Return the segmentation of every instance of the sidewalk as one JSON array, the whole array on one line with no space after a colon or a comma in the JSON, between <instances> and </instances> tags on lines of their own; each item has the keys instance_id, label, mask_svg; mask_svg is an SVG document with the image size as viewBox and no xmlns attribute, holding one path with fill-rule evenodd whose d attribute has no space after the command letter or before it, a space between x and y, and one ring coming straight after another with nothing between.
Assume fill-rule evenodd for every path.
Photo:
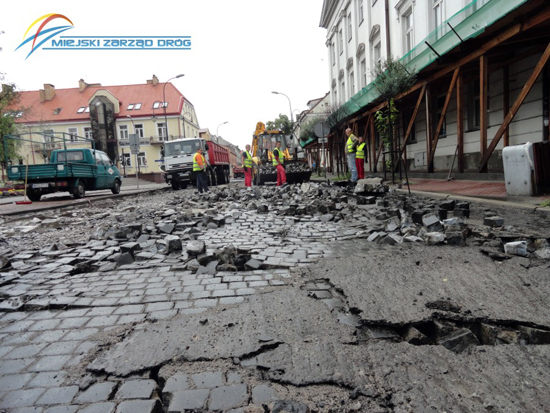
<instances>
[{"instance_id":1,"label":"sidewalk","mask_svg":"<svg viewBox=\"0 0 550 413\"><path fill-rule=\"evenodd\" d=\"M110 190L88 191L83 199L75 200L71 195L66 192L61 192L45 195L40 201L29 204L15 204L26 199L22 196L11 197L0 197L0 215L12 215L34 211L45 210L55 208L62 206L73 206L81 203L88 204L88 203L117 196L123 196L152 191L168 189L171 188L165 183L156 183L140 179L138 180L135 177L123 178L120 195L113 195Z\"/></svg>"},{"instance_id":2,"label":"sidewalk","mask_svg":"<svg viewBox=\"0 0 550 413\"><path fill-rule=\"evenodd\" d=\"M508 197L506 193L505 181L500 181L445 179L431 179L410 177L409 181L411 193L422 195L444 197L451 196L458 199L464 199L492 204L496 204L504 206L530 208L540 207L543 202L550 201L550 195L518 197L519 196ZM408 193L408 189L407 185L403 185L397 190L403 193ZM327 174L327 179L333 181L338 177L332 174ZM325 181L325 178L317 178L315 175L311 180L320 181ZM391 177L387 182L391 185ZM543 208L548 210L550 213L550 208Z\"/></svg>"}]
</instances>

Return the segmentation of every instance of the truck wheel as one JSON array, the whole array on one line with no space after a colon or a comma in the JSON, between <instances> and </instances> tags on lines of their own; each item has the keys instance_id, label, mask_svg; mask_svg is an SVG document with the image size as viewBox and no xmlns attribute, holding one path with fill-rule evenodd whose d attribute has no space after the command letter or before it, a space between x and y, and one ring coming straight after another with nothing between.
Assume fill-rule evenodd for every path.
<instances>
[{"instance_id":1,"label":"truck wheel","mask_svg":"<svg viewBox=\"0 0 550 413\"><path fill-rule=\"evenodd\" d=\"M120 181L116 180L115 181L113 187L111 189L112 193L115 194L119 194L120 192L121 186Z\"/></svg>"},{"instance_id":2,"label":"truck wheel","mask_svg":"<svg viewBox=\"0 0 550 413\"><path fill-rule=\"evenodd\" d=\"M171 181L171 186L173 190L179 190L180 188L180 182L178 181Z\"/></svg>"},{"instance_id":3,"label":"truck wheel","mask_svg":"<svg viewBox=\"0 0 550 413\"><path fill-rule=\"evenodd\" d=\"M216 174L217 176L217 181L219 185L225 184L226 182L225 175L225 171L223 170L218 170Z\"/></svg>"},{"instance_id":4,"label":"truck wheel","mask_svg":"<svg viewBox=\"0 0 550 413\"><path fill-rule=\"evenodd\" d=\"M29 199L34 202L36 202L40 200L41 198L41 194L37 192L36 192L31 188L27 188L26 194Z\"/></svg>"},{"instance_id":5,"label":"truck wheel","mask_svg":"<svg viewBox=\"0 0 550 413\"><path fill-rule=\"evenodd\" d=\"M216 186L217 184L216 174L214 170L210 170L209 174L209 186Z\"/></svg>"},{"instance_id":6,"label":"truck wheel","mask_svg":"<svg viewBox=\"0 0 550 413\"><path fill-rule=\"evenodd\" d=\"M74 190L73 194L75 199L80 199L84 197L85 195L85 186L83 182L79 181L76 188Z\"/></svg>"},{"instance_id":7,"label":"truck wheel","mask_svg":"<svg viewBox=\"0 0 550 413\"><path fill-rule=\"evenodd\" d=\"M186 182L180 182L180 189L187 189L188 183Z\"/></svg>"},{"instance_id":8,"label":"truck wheel","mask_svg":"<svg viewBox=\"0 0 550 413\"><path fill-rule=\"evenodd\" d=\"M229 184L230 182L230 174L229 170L225 170L227 171L224 171L226 179L226 183Z\"/></svg>"}]
</instances>

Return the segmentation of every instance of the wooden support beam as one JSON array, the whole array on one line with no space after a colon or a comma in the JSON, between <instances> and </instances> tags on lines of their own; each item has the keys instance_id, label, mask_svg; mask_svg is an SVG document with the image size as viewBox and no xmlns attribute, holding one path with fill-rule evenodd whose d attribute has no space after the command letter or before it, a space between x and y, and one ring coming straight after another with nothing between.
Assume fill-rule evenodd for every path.
<instances>
[{"instance_id":1,"label":"wooden support beam","mask_svg":"<svg viewBox=\"0 0 550 413\"><path fill-rule=\"evenodd\" d=\"M365 149L365 158L368 162L370 152L369 143L369 126L373 116L369 115L365 124L364 133L362 136L364 137Z\"/></svg>"},{"instance_id":2,"label":"wooden support beam","mask_svg":"<svg viewBox=\"0 0 550 413\"><path fill-rule=\"evenodd\" d=\"M464 173L464 131L463 102L463 78L460 74L457 80L456 90L457 108L457 130L458 162L457 166L460 173Z\"/></svg>"},{"instance_id":3,"label":"wooden support beam","mask_svg":"<svg viewBox=\"0 0 550 413\"><path fill-rule=\"evenodd\" d=\"M434 139L431 150L429 154L428 160L428 164L430 172L433 172L433 162L436 149L439 137L450 101L452 95L460 72L460 68L456 68L454 72L446 97L438 123L435 134Z\"/></svg>"},{"instance_id":4,"label":"wooden support beam","mask_svg":"<svg viewBox=\"0 0 550 413\"><path fill-rule=\"evenodd\" d=\"M486 168L489 159L504 133L515 116L519 108L532 88L536 80L545 66L550 56L550 43L549 43L527 82L525 84L516 100L509 111L500 127L496 133L487 151L483 157L479 168L480 172Z\"/></svg>"},{"instance_id":5,"label":"wooden support beam","mask_svg":"<svg viewBox=\"0 0 550 413\"><path fill-rule=\"evenodd\" d=\"M487 112L488 94L488 62L487 55L485 54L480 57L479 63L480 65L479 79L480 85L480 96L479 98L480 104L479 108L480 112L480 153L483 158L487 150L487 140L488 116ZM488 172L486 167L479 171L482 172Z\"/></svg>"},{"instance_id":6,"label":"wooden support beam","mask_svg":"<svg viewBox=\"0 0 550 413\"><path fill-rule=\"evenodd\" d=\"M505 118L509 111L509 66L504 66L503 69L503 118ZM503 146L505 147L509 146L509 128L507 127L504 133L503 138Z\"/></svg>"},{"instance_id":7,"label":"wooden support beam","mask_svg":"<svg viewBox=\"0 0 550 413\"><path fill-rule=\"evenodd\" d=\"M430 99L430 90L428 86L425 90L425 98L426 120L426 153L427 155L431 153L432 132L431 121L431 115L430 108L431 110Z\"/></svg>"},{"instance_id":8,"label":"wooden support beam","mask_svg":"<svg viewBox=\"0 0 550 413\"><path fill-rule=\"evenodd\" d=\"M370 144L371 148L369 156L370 158L370 170L371 172L376 171L376 165L374 161L374 155L376 152L376 132L375 128L374 115L369 115L371 116L370 129L370 137L371 141Z\"/></svg>"}]
</instances>

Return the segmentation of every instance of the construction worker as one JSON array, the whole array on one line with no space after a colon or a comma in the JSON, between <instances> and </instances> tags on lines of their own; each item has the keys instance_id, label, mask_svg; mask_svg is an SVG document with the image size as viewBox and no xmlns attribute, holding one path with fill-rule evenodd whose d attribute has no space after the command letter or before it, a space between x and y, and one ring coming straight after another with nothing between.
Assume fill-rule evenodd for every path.
<instances>
[{"instance_id":1,"label":"construction worker","mask_svg":"<svg viewBox=\"0 0 550 413\"><path fill-rule=\"evenodd\" d=\"M356 164L358 179L364 179L364 174L365 152L365 144L363 136L358 138L358 143L355 154Z\"/></svg>"},{"instance_id":2,"label":"construction worker","mask_svg":"<svg viewBox=\"0 0 550 413\"><path fill-rule=\"evenodd\" d=\"M348 137L345 148L345 152L349 169L351 173L351 177L350 179L351 183L355 183L357 180L357 171L355 157L356 146L358 140L353 134L350 128L346 128L346 134Z\"/></svg>"},{"instance_id":3,"label":"construction worker","mask_svg":"<svg viewBox=\"0 0 550 413\"><path fill-rule=\"evenodd\" d=\"M252 182L252 156L250 152L251 147L250 145L246 145L246 149L242 154L243 167L244 171L245 181L245 187L247 187L247 190L251 190Z\"/></svg>"},{"instance_id":4,"label":"construction worker","mask_svg":"<svg viewBox=\"0 0 550 413\"><path fill-rule=\"evenodd\" d=\"M276 166L277 174L277 186L287 186L286 178L286 174L284 166L284 154L281 148L281 141L276 141L276 147L273 151L272 156L273 154L273 165Z\"/></svg>"},{"instance_id":5,"label":"construction worker","mask_svg":"<svg viewBox=\"0 0 550 413\"><path fill-rule=\"evenodd\" d=\"M207 164L204 155L203 149L200 146L193 158L193 172L195 173L197 189L199 193L204 193L208 192L208 179L206 173Z\"/></svg>"}]
</instances>

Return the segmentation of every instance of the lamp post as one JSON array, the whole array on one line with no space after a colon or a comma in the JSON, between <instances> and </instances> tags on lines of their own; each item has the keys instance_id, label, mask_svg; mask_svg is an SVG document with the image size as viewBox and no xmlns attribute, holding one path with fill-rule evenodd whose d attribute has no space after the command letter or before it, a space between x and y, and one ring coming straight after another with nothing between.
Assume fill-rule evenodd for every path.
<instances>
[{"instance_id":1,"label":"lamp post","mask_svg":"<svg viewBox=\"0 0 550 413\"><path fill-rule=\"evenodd\" d=\"M290 108L291 120L292 123L293 121L293 113L290 99L289 98L286 94L280 92L274 91L271 93L275 94L279 94L284 96L288 99Z\"/></svg>"},{"instance_id":2,"label":"lamp post","mask_svg":"<svg viewBox=\"0 0 550 413\"><path fill-rule=\"evenodd\" d=\"M139 189L139 169L138 154L136 151L136 175L137 189ZM136 131L134 122L130 114L125 116L130 119L132 123L134 130L134 136ZM125 168L125 161L123 158L123 163L124 175L126 175Z\"/></svg>"},{"instance_id":3,"label":"lamp post","mask_svg":"<svg viewBox=\"0 0 550 413\"><path fill-rule=\"evenodd\" d=\"M170 140L168 138L168 132L167 117L167 113L166 106L167 108L165 97L165 90L167 83L174 79L183 77L184 75L185 74L180 74L176 76L171 78L167 81L165 83L163 87L163 102L162 102L164 110L165 120L165 126L166 136L166 140Z\"/></svg>"},{"instance_id":4,"label":"lamp post","mask_svg":"<svg viewBox=\"0 0 550 413\"><path fill-rule=\"evenodd\" d=\"M228 123L228 121L226 121L224 122L219 125L218 124L216 135L218 138L219 134L218 136L219 127L223 125Z\"/></svg>"}]
</instances>

